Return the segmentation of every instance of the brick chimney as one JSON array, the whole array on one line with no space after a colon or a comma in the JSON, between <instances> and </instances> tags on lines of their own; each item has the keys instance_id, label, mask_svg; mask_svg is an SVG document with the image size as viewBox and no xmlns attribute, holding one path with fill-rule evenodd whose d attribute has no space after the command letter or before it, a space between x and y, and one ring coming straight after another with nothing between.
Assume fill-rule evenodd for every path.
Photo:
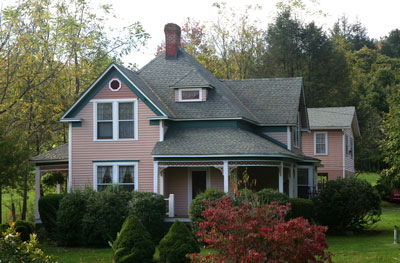
<instances>
[{"instance_id":1,"label":"brick chimney","mask_svg":"<svg viewBox=\"0 0 400 263\"><path fill-rule=\"evenodd\" d=\"M177 59L179 48L180 46L181 28L177 25L173 23L169 23L165 25L164 30L165 34L166 52L166 59L171 59L169 60Z\"/></svg>"}]
</instances>

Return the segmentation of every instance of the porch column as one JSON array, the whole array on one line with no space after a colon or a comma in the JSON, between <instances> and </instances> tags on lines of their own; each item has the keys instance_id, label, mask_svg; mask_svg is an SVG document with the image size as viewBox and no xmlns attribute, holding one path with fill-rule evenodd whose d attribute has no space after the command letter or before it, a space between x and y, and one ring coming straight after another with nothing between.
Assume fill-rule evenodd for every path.
<instances>
[{"instance_id":1,"label":"porch column","mask_svg":"<svg viewBox=\"0 0 400 263\"><path fill-rule=\"evenodd\" d=\"M228 178L229 180L229 174L228 161L224 161L223 166L224 185L224 192L227 193L228 193L229 185L228 180L229 182Z\"/></svg>"},{"instance_id":2,"label":"porch column","mask_svg":"<svg viewBox=\"0 0 400 263\"><path fill-rule=\"evenodd\" d=\"M35 223L41 223L40 219L39 208L40 190L41 185L40 174L40 169L39 167L35 167Z\"/></svg>"},{"instance_id":3,"label":"porch column","mask_svg":"<svg viewBox=\"0 0 400 263\"><path fill-rule=\"evenodd\" d=\"M279 192L283 193L284 191L283 173L284 171L283 166L283 162L280 163L279 179Z\"/></svg>"},{"instance_id":4,"label":"porch column","mask_svg":"<svg viewBox=\"0 0 400 263\"><path fill-rule=\"evenodd\" d=\"M161 171L160 176L160 194L163 195L164 195L164 171Z\"/></svg>"},{"instance_id":5,"label":"porch column","mask_svg":"<svg viewBox=\"0 0 400 263\"><path fill-rule=\"evenodd\" d=\"M294 197L297 198L298 196L298 168L296 164L294 167Z\"/></svg>"},{"instance_id":6,"label":"porch column","mask_svg":"<svg viewBox=\"0 0 400 263\"><path fill-rule=\"evenodd\" d=\"M293 198L294 194L294 184L293 180L294 182L293 165L292 163L290 169L289 185L289 197L292 198Z\"/></svg>"},{"instance_id":7,"label":"porch column","mask_svg":"<svg viewBox=\"0 0 400 263\"><path fill-rule=\"evenodd\" d=\"M158 174L159 176L158 169L158 161L154 161L153 179L153 191L154 193L158 193Z\"/></svg>"}]
</instances>

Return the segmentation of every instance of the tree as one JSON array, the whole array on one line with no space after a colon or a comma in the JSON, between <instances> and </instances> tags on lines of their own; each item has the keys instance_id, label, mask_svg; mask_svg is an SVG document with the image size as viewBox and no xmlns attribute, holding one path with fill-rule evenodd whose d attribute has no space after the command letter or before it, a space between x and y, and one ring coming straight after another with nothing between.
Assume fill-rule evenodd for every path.
<instances>
[{"instance_id":1,"label":"tree","mask_svg":"<svg viewBox=\"0 0 400 263\"><path fill-rule=\"evenodd\" d=\"M337 20L332 29L331 33L333 38L343 38L347 44L347 48L350 50L355 51L359 50L365 46L371 49L376 49L375 41L369 37L367 33L367 29L362 25L360 21L357 20L354 24L351 24L346 16L343 16Z\"/></svg>"},{"instance_id":2,"label":"tree","mask_svg":"<svg viewBox=\"0 0 400 263\"><path fill-rule=\"evenodd\" d=\"M1 11L0 28L0 96L0 117L9 120L9 131L19 133L20 141L26 141L31 156L66 142L66 127L58 121L63 113L81 93L83 87L87 87L104 69L112 61L145 44L149 36L143 29L139 22L117 30L118 34L112 38L107 36L104 25L105 18L96 14L92 10L90 2L83 0L63 0L55 2L44 0L24 0L16 5L6 7ZM24 219L27 209L26 203L28 186L27 182L29 170L26 157L26 169L22 183L24 200L22 216ZM110 6L102 6L103 11L108 15L111 11Z\"/></svg>"},{"instance_id":3,"label":"tree","mask_svg":"<svg viewBox=\"0 0 400 263\"><path fill-rule=\"evenodd\" d=\"M396 30L392 30L389 34L389 36L385 37L381 40L381 53L387 56L394 58L400 58L400 30L398 29L394 29Z\"/></svg>"}]
</instances>

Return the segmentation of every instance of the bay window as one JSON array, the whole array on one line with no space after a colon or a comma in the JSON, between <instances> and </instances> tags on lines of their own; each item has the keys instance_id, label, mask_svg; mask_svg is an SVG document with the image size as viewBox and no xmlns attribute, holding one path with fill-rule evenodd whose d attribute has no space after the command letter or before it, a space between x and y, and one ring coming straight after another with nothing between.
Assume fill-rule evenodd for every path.
<instances>
[{"instance_id":1,"label":"bay window","mask_svg":"<svg viewBox=\"0 0 400 263\"><path fill-rule=\"evenodd\" d=\"M129 100L100 100L94 101L94 141L107 140L137 140L137 101L131 99Z\"/></svg>"}]
</instances>

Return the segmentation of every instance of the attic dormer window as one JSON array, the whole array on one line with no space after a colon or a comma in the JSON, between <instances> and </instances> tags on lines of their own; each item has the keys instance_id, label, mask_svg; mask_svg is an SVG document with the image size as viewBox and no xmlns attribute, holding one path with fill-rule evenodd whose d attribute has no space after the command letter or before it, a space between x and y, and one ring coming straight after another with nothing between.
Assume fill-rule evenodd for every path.
<instances>
[{"instance_id":1,"label":"attic dormer window","mask_svg":"<svg viewBox=\"0 0 400 263\"><path fill-rule=\"evenodd\" d=\"M119 79L111 79L109 82L109 87L111 91L118 91L121 87L121 83Z\"/></svg>"},{"instance_id":2,"label":"attic dormer window","mask_svg":"<svg viewBox=\"0 0 400 263\"><path fill-rule=\"evenodd\" d=\"M191 102L202 101L202 89L200 88L195 88L191 89L179 89L179 101L182 102Z\"/></svg>"}]
</instances>

